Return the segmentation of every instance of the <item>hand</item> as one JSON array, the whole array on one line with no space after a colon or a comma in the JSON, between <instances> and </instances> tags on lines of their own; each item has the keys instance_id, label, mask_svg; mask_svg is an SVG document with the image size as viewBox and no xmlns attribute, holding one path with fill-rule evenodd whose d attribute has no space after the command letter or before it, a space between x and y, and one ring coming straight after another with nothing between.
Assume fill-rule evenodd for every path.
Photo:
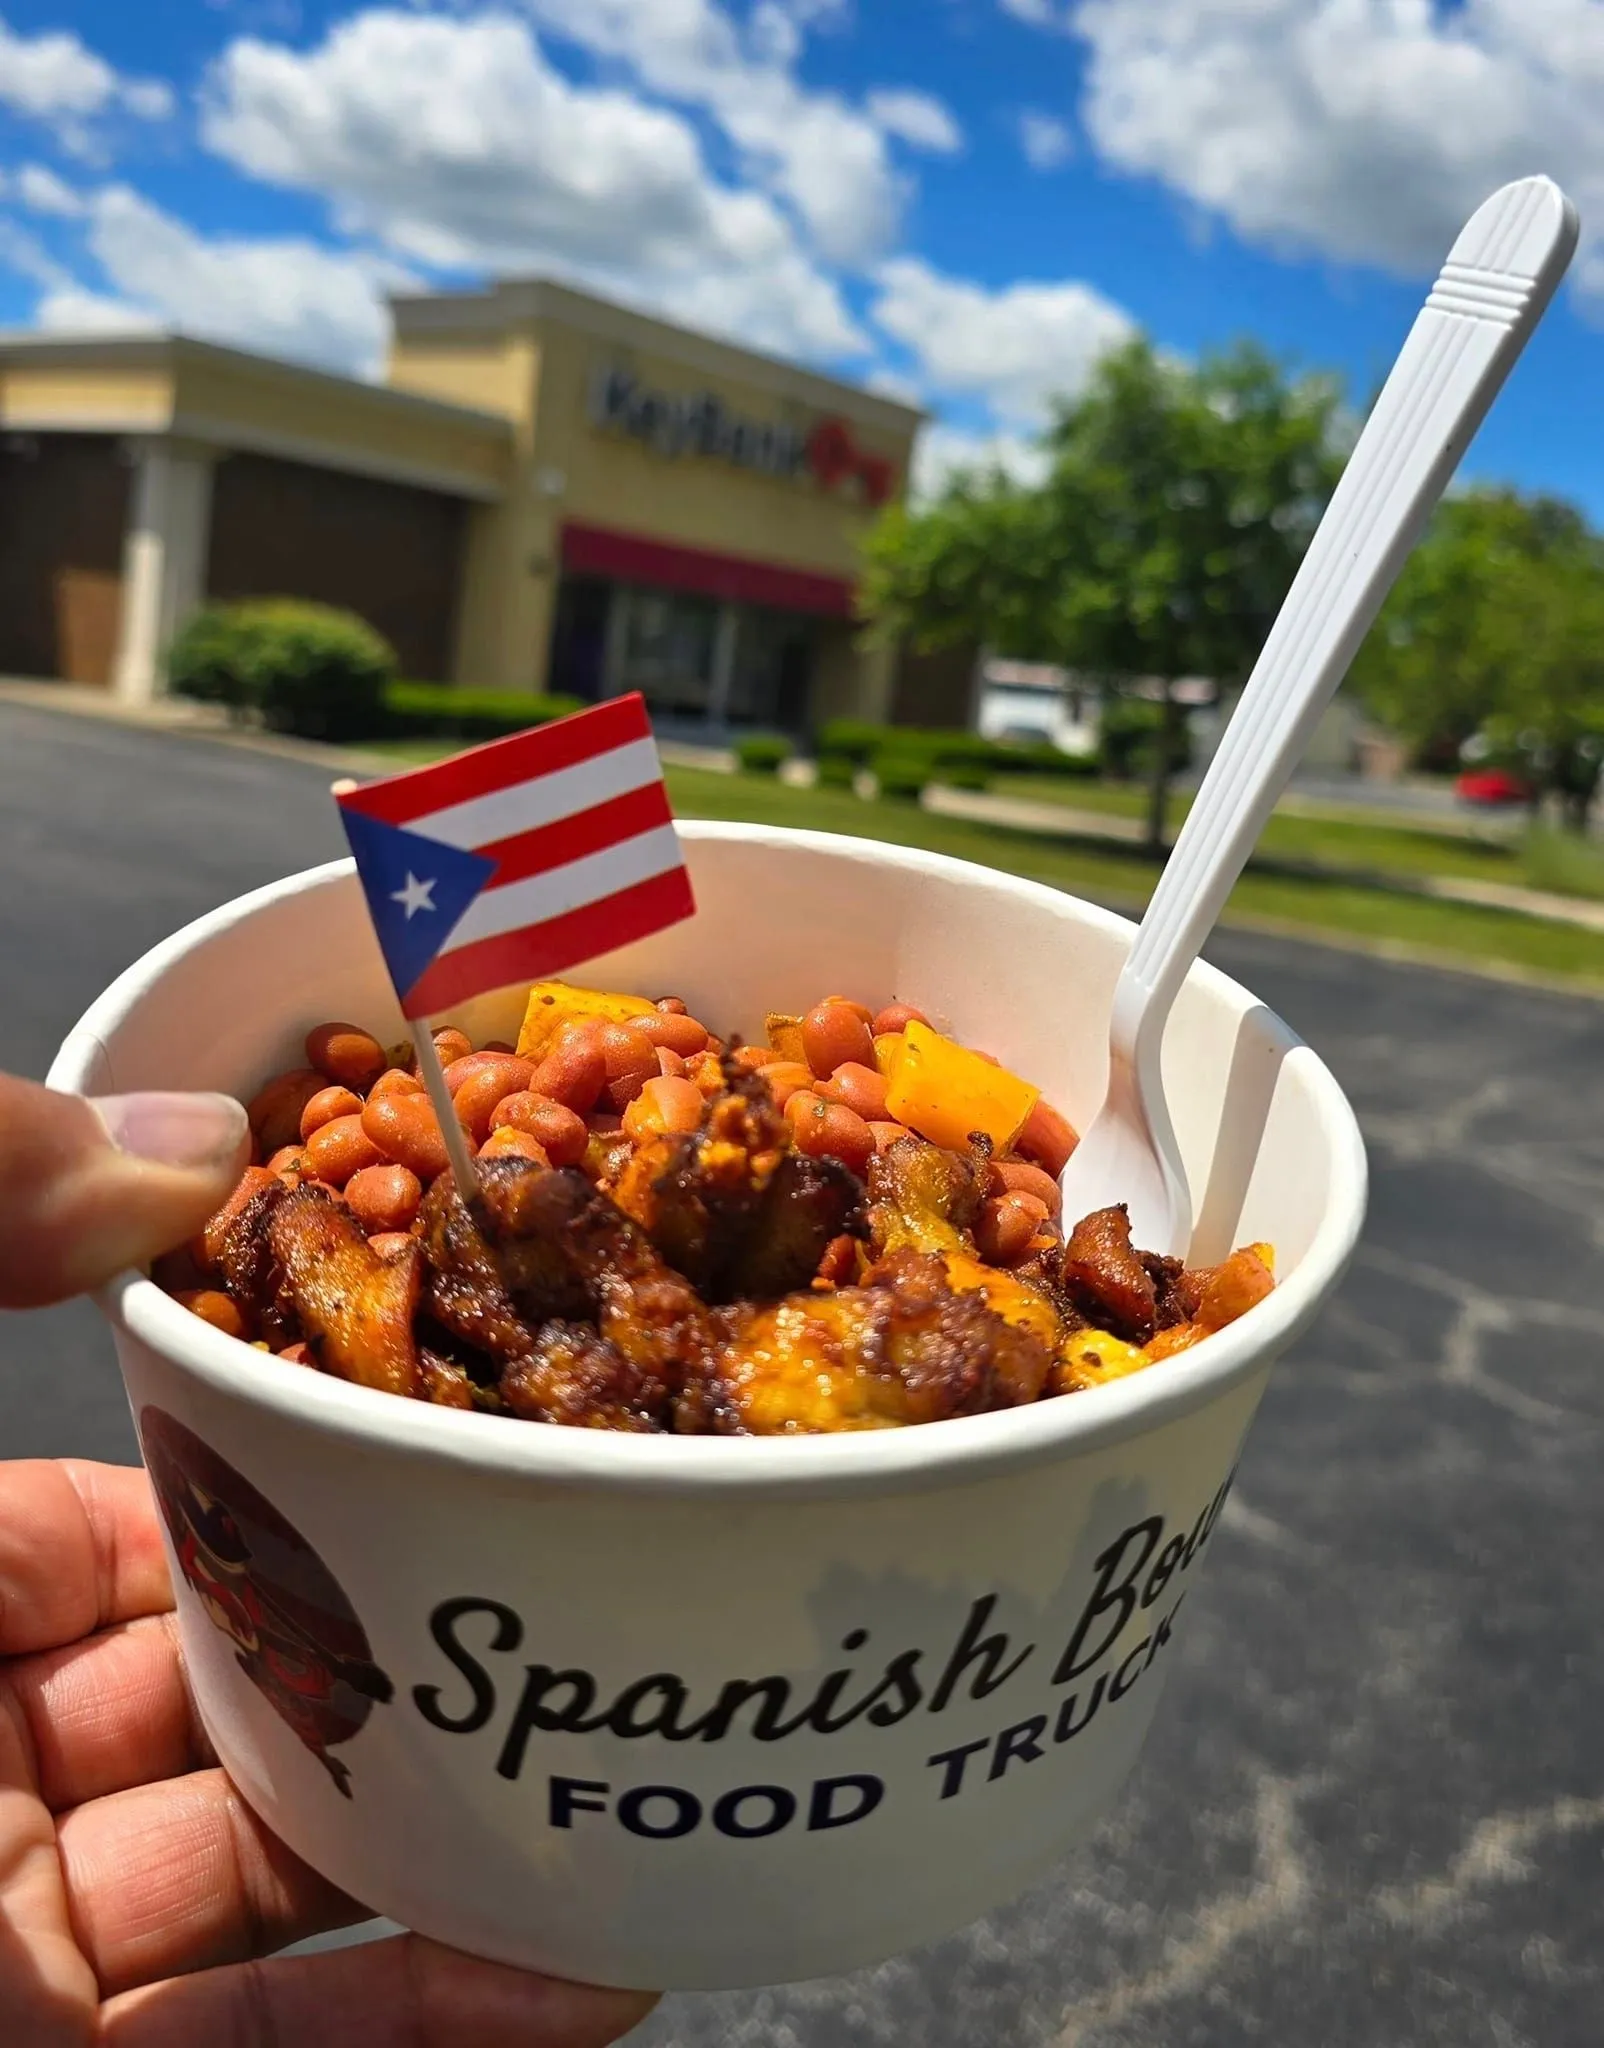
<instances>
[{"instance_id":1,"label":"hand","mask_svg":"<svg viewBox=\"0 0 1604 2048\"><path fill-rule=\"evenodd\" d=\"M31 2048L441 2048L603 2048L646 2016L650 1998L581 1987L483 1962L411 1934L309 1957L256 1960L304 1937L369 1917L292 1855L245 1806L211 1756L184 1684L171 1588L145 1473L72 1461L0 1463L0 2042ZM0 1075L0 1305L35 1305L92 1286L194 1234L231 1187L245 1154L243 1113L220 1097L124 1097L99 1109Z\"/></svg>"}]
</instances>

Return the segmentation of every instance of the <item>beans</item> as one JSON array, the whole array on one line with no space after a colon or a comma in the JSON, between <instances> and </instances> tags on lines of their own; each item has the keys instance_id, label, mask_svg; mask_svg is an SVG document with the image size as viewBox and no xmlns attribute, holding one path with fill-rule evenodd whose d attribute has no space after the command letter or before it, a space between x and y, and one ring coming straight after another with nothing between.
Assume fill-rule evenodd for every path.
<instances>
[{"instance_id":1,"label":"beans","mask_svg":"<svg viewBox=\"0 0 1604 2048\"><path fill-rule=\"evenodd\" d=\"M655 1008L662 1014L683 1016L687 1014L687 1006L679 997L664 997L656 1001Z\"/></svg>"},{"instance_id":2,"label":"beans","mask_svg":"<svg viewBox=\"0 0 1604 2048\"><path fill-rule=\"evenodd\" d=\"M623 1126L622 1118L616 1113L609 1110L594 1112L585 1119L587 1130L593 1134L608 1136L613 1136L622 1132Z\"/></svg>"},{"instance_id":3,"label":"beans","mask_svg":"<svg viewBox=\"0 0 1604 2048\"><path fill-rule=\"evenodd\" d=\"M408 1232L417 1217L423 1193L419 1177L404 1166L389 1163L365 1167L352 1175L345 1188L346 1201L354 1218L367 1234Z\"/></svg>"},{"instance_id":4,"label":"beans","mask_svg":"<svg viewBox=\"0 0 1604 2048\"><path fill-rule=\"evenodd\" d=\"M873 1044L869 1023L858 1009L840 1001L827 1001L810 1010L803 1018L801 1028L804 1057L815 1075L822 1079L831 1076L841 1065L849 1063L873 1065Z\"/></svg>"},{"instance_id":5,"label":"beans","mask_svg":"<svg viewBox=\"0 0 1604 2048\"><path fill-rule=\"evenodd\" d=\"M828 995L823 1000L824 1004L842 1006L854 1012L868 1026L872 1029L875 1013L871 1008L850 998L839 995Z\"/></svg>"},{"instance_id":6,"label":"beans","mask_svg":"<svg viewBox=\"0 0 1604 2048\"><path fill-rule=\"evenodd\" d=\"M561 1103L583 1116L594 1107L608 1079L606 1055L601 1045L599 1027L572 1023L561 1028L527 1083L528 1088Z\"/></svg>"},{"instance_id":7,"label":"beans","mask_svg":"<svg viewBox=\"0 0 1604 2048\"><path fill-rule=\"evenodd\" d=\"M864 1173L876 1147L867 1122L845 1105L831 1102L811 1091L800 1090L788 1100L786 1111L797 1150L811 1157L835 1159L857 1174Z\"/></svg>"},{"instance_id":8,"label":"beans","mask_svg":"<svg viewBox=\"0 0 1604 2048\"><path fill-rule=\"evenodd\" d=\"M368 1101L375 1101L390 1095L420 1095L426 1093L425 1085L419 1077L409 1069L391 1066L380 1076L368 1093Z\"/></svg>"},{"instance_id":9,"label":"beans","mask_svg":"<svg viewBox=\"0 0 1604 2048\"><path fill-rule=\"evenodd\" d=\"M1046 1214L1055 1218L1061 1213L1062 1197L1058 1181L1041 1167L1022 1160L993 1161L991 1169L991 1193L1021 1192L1035 1196L1043 1203Z\"/></svg>"},{"instance_id":10,"label":"beans","mask_svg":"<svg viewBox=\"0 0 1604 2048\"><path fill-rule=\"evenodd\" d=\"M589 1136L584 1118L564 1105L534 1091L525 1090L507 1095L495 1106L490 1117L490 1134L510 1128L525 1132L542 1147L554 1167L576 1166L584 1156Z\"/></svg>"},{"instance_id":11,"label":"beans","mask_svg":"<svg viewBox=\"0 0 1604 2048\"><path fill-rule=\"evenodd\" d=\"M340 1189L361 1169L385 1163L385 1154L365 1128L363 1112L338 1116L319 1127L307 1142L304 1153L305 1169L311 1177Z\"/></svg>"},{"instance_id":12,"label":"beans","mask_svg":"<svg viewBox=\"0 0 1604 2048\"><path fill-rule=\"evenodd\" d=\"M307 1036L305 1047L307 1062L332 1082L359 1093L368 1089L387 1065L385 1050L372 1035L358 1026L341 1022L329 1022L316 1027Z\"/></svg>"},{"instance_id":13,"label":"beans","mask_svg":"<svg viewBox=\"0 0 1604 2048\"><path fill-rule=\"evenodd\" d=\"M873 1021L874 1036L901 1033L909 1022L918 1022L928 1025L929 1020L925 1013L910 1005L899 1003L894 1003L879 1011Z\"/></svg>"},{"instance_id":14,"label":"beans","mask_svg":"<svg viewBox=\"0 0 1604 2048\"><path fill-rule=\"evenodd\" d=\"M777 1108L784 1109L792 1097L800 1090L813 1090L814 1078L808 1067L799 1062L775 1061L759 1069L759 1075L767 1085Z\"/></svg>"},{"instance_id":15,"label":"beans","mask_svg":"<svg viewBox=\"0 0 1604 2048\"><path fill-rule=\"evenodd\" d=\"M606 1095L614 1109L621 1113L649 1081L660 1077L655 1045L633 1023L608 1023L600 1030L599 1041L606 1067Z\"/></svg>"},{"instance_id":16,"label":"beans","mask_svg":"<svg viewBox=\"0 0 1604 2048\"><path fill-rule=\"evenodd\" d=\"M516 1047L507 1041L495 1040L486 1040L480 1051L486 1053L493 1053L509 1055L516 1055Z\"/></svg>"},{"instance_id":17,"label":"beans","mask_svg":"<svg viewBox=\"0 0 1604 2048\"><path fill-rule=\"evenodd\" d=\"M194 1315L226 1335L238 1338L245 1338L245 1324L239 1308L228 1294L210 1289L194 1289L179 1293L175 1298Z\"/></svg>"},{"instance_id":18,"label":"beans","mask_svg":"<svg viewBox=\"0 0 1604 2048\"><path fill-rule=\"evenodd\" d=\"M285 1180L291 1188L298 1186L301 1178L307 1174L304 1157L304 1149L299 1145L289 1145L278 1149L266 1163L266 1170Z\"/></svg>"},{"instance_id":19,"label":"beans","mask_svg":"<svg viewBox=\"0 0 1604 2048\"><path fill-rule=\"evenodd\" d=\"M701 1092L691 1080L668 1077L658 1077L648 1081L624 1111L622 1128L637 1144L659 1135L693 1132L701 1126L705 1105Z\"/></svg>"},{"instance_id":20,"label":"beans","mask_svg":"<svg viewBox=\"0 0 1604 2048\"><path fill-rule=\"evenodd\" d=\"M483 1050L464 1056L443 1069L449 1094L455 1097L461 1088L481 1074L505 1071L510 1065L519 1076L518 1087L527 1087L535 1065L533 1060L516 1055Z\"/></svg>"},{"instance_id":21,"label":"beans","mask_svg":"<svg viewBox=\"0 0 1604 2048\"><path fill-rule=\"evenodd\" d=\"M659 1045L657 1051L659 1074L666 1077L677 1078L684 1078L687 1072L688 1061L680 1055L667 1046Z\"/></svg>"},{"instance_id":22,"label":"beans","mask_svg":"<svg viewBox=\"0 0 1604 2048\"><path fill-rule=\"evenodd\" d=\"M361 1118L361 1128L385 1160L408 1167L421 1181L428 1183L450 1166L445 1143L432 1105L425 1095L391 1094L368 1101Z\"/></svg>"},{"instance_id":23,"label":"beans","mask_svg":"<svg viewBox=\"0 0 1604 2048\"><path fill-rule=\"evenodd\" d=\"M305 1068L281 1074L265 1085L246 1107L251 1129L262 1156L269 1155L299 1138L301 1113L307 1103L328 1084L323 1074L315 1068Z\"/></svg>"},{"instance_id":24,"label":"beans","mask_svg":"<svg viewBox=\"0 0 1604 2048\"><path fill-rule=\"evenodd\" d=\"M1015 1142L1015 1150L1041 1165L1053 1176L1059 1175L1078 1142L1077 1134L1066 1118L1043 1099L1037 1098Z\"/></svg>"},{"instance_id":25,"label":"beans","mask_svg":"<svg viewBox=\"0 0 1604 2048\"><path fill-rule=\"evenodd\" d=\"M477 1143L483 1143L492 1128L491 1118L497 1105L509 1096L526 1089L533 1069L530 1061L500 1059L474 1072L458 1088L453 1101L457 1117Z\"/></svg>"},{"instance_id":26,"label":"beans","mask_svg":"<svg viewBox=\"0 0 1604 2048\"><path fill-rule=\"evenodd\" d=\"M552 1162L542 1145L529 1133L512 1126L504 1126L492 1134L479 1149L477 1156L482 1159L513 1157L525 1159L549 1169Z\"/></svg>"},{"instance_id":27,"label":"beans","mask_svg":"<svg viewBox=\"0 0 1604 2048\"><path fill-rule=\"evenodd\" d=\"M1010 1192L984 1201L974 1226L975 1242L981 1258L990 1264L1006 1268L1019 1264L1047 1215L1046 1206L1033 1194Z\"/></svg>"},{"instance_id":28,"label":"beans","mask_svg":"<svg viewBox=\"0 0 1604 2048\"><path fill-rule=\"evenodd\" d=\"M676 1012L635 1019L634 1026L659 1047L668 1047L684 1059L707 1049L709 1034L706 1028L690 1016Z\"/></svg>"},{"instance_id":29,"label":"beans","mask_svg":"<svg viewBox=\"0 0 1604 2048\"><path fill-rule=\"evenodd\" d=\"M765 1066L774 1062L774 1049L766 1045L753 1044L740 1046L728 1056L730 1066L737 1074L751 1074L759 1071Z\"/></svg>"},{"instance_id":30,"label":"beans","mask_svg":"<svg viewBox=\"0 0 1604 2048\"><path fill-rule=\"evenodd\" d=\"M363 1105L360 1096L344 1085L331 1085L320 1090L304 1104L299 1123L299 1136L303 1141L310 1138L315 1130L339 1117L360 1114Z\"/></svg>"},{"instance_id":31,"label":"beans","mask_svg":"<svg viewBox=\"0 0 1604 2048\"><path fill-rule=\"evenodd\" d=\"M867 1121L884 1121L887 1116L887 1083L884 1077L871 1066L848 1062L840 1066L818 1090L828 1099L843 1104Z\"/></svg>"},{"instance_id":32,"label":"beans","mask_svg":"<svg viewBox=\"0 0 1604 2048\"><path fill-rule=\"evenodd\" d=\"M907 1127L897 1122L874 1120L869 1126L877 1154L885 1153L893 1144L913 1135Z\"/></svg>"},{"instance_id":33,"label":"beans","mask_svg":"<svg viewBox=\"0 0 1604 2048\"><path fill-rule=\"evenodd\" d=\"M432 1037L440 1063L444 1067L470 1055L474 1050L471 1042L463 1032L452 1028L443 1028L433 1032Z\"/></svg>"}]
</instances>

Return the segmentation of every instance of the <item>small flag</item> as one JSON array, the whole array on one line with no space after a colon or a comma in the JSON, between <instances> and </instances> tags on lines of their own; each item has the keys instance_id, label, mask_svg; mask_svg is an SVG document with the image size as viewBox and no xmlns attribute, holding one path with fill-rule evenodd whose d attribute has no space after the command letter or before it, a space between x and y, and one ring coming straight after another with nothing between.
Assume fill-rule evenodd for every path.
<instances>
[{"instance_id":1,"label":"small flag","mask_svg":"<svg viewBox=\"0 0 1604 2048\"><path fill-rule=\"evenodd\" d=\"M489 990L561 972L691 916L695 905L643 699L634 693L549 724L338 795L337 801L385 960L409 1021L427 1017Z\"/></svg>"}]
</instances>

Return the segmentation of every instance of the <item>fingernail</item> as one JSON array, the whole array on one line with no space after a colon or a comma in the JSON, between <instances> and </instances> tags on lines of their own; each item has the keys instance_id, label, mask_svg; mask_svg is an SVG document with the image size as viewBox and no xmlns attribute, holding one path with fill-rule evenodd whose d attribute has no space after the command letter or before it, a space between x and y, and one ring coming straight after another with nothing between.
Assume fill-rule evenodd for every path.
<instances>
[{"instance_id":1,"label":"fingernail","mask_svg":"<svg viewBox=\"0 0 1604 2048\"><path fill-rule=\"evenodd\" d=\"M115 1145L128 1156L178 1168L197 1170L232 1164L248 1131L247 1113L237 1100L219 1093L141 1092L92 1100L91 1104Z\"/></svg>"}]
</instances>

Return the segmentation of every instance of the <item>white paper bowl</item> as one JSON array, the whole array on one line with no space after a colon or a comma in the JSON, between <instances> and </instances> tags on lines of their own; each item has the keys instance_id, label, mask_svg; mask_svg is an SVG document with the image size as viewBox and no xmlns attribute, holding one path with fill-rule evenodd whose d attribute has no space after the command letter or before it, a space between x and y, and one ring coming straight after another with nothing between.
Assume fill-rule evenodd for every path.
<instances>
[{"instance_id":1,"label":"white paper bowl","mask_svg":"<svg viewBox=\"0 0 1604 2048\"><path fill-rule=\"evenodd\" d=\"M707 1990L843 1972L964 1924L1030 1883L1105 1812L1140 1752L1197 1572L1271 1364L1332 1292L1355 1243L1366 1199L1363 1149L1352 1111L1324 1065L1245 990L1201 965L1183 990L1168 1037L1166 1071L1200 1216L1197 1259L1261 1238L1276 1246L1280 1284L1266 1303L1198 1350L1106 1388L1024 1409L897 1431L794 1440L649 1438L570 1430L434 1408L315 1375L223 1337L132 1273L103 1296L146 1455L207 1545L173 1553L185 1649L210 1739L248 1801L303 1858L383 1915L477 1953L607 1985ZM715 1029L756 1034L763 1014L841 991L871 1003L910 1000L1030 1077L1080 1123L1100 1099L1107 1008L1131 926L1055 891L947 859L841 838L717 823L682 827L701 910L695 920L585 970L595 984L680 994ZM49 1079L86 1094L188 1085L251 1094L324 1018L351 1018L394 1040L402 1028L349 862L247 895L182 931L123 974L68 1037ZM390 1681L388 1702L318 1691L320 1654L372 1660ZM512 994L455 1019L487 1037L515 1035ZM345 1797L318 1749L349 1773Z\"/></svg>"}]
</instances>

